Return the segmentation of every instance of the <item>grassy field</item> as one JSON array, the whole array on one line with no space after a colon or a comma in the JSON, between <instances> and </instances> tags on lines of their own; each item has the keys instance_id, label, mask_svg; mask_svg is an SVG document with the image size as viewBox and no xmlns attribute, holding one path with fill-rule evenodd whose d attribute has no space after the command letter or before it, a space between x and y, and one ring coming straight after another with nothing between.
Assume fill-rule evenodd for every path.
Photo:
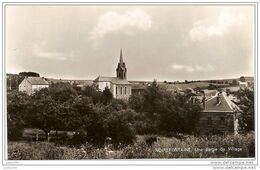
<instances>
[{"instance_id":1,"label":"grassy field","mask_svg":"<svg viewBox=\"0 0 260 170\"><path fill-rule=\"evenodd\" d=\"M183 136L181 139L173 137L159 137L153 144L147 143L147 138L150 136L137 136L135 143L118 149L113 149L113 147L96 148L87 143L78 148L74 147L61 146L57 146L53 143L43 142L8 142L8 160L68 160L91 159L131 159L154 158L231 158L254 157L254 134L250 134L233 136L231 135L225 137L217 136L205 137Z\"/></svg>"}]
</instances>

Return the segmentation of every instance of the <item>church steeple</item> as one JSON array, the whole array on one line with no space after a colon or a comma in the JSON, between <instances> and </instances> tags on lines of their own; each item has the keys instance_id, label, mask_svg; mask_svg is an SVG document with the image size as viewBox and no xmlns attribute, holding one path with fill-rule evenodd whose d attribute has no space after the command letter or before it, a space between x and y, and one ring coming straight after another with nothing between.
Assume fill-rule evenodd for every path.
<instances>
[{"instance_id":1,"label":"church steeple","mask_svg":"<svg viewBox=\"0 0 260 170\"><path fill-rule=\"evenodd\" d=\"M122 47L120 50L120 62L119 60L120 64L123 64L123 58L122 51Z\"/></svg>"},{"instance_id":2,"label":"church steeple","mask_svg":"<svg viewBox=\"0 0 260 170\"><path fill-rule=\"evenodd\" d=\"M117 69L116 70L117 74L117 78L124 79L128 78L127 77L127 71L125 63L123 61L122 47L120 50L120 57Z\"/></svg>"}]
</instances>

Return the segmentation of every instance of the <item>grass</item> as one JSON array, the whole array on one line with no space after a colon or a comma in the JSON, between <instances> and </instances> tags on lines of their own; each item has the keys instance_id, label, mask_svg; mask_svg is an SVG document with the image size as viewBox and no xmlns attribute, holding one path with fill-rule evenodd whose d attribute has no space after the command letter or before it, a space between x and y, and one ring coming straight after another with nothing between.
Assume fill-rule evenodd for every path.
<instances>
[{"instance_id":1,"label":"grass","mask_svg":"<svg viewBox=\"0 0 260 170\"><path fill-rule=\"evenodd\" d=\"M232 136L231 134L225 137L219 136L203 137L185 136L180 139L173 137L158 137L158 140L152 144L147 144L146 139L150 136L137 136L135 143L118 149L113 149L113 147L96 148L87 143L79 148L63 146L57 146L53 143L43 142L8 142L8 160L68 160L91 159L131 159L154 158L226 158L231 158L254 157L254 134L250 133L250 134Z\"/></svg>"}]
</instances>

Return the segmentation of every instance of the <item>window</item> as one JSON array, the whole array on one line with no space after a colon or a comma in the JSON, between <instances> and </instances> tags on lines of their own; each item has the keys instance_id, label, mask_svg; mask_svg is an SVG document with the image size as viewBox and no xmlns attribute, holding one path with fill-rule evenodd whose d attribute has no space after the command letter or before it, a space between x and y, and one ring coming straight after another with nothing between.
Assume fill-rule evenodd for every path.
<instances>
[{"instance_id":1,"label":"window","mask_svg":"<svg viewBox=\"0 0 260 170\"><path fill-rule=\"evenodd\" d=\"M127 88L125 86L125 96L127 93Z\"/></svg>"},{"instance_id":2,"label":"window","mask_svg":"<svg viewBox=\"0 0 260 170\"><path fill-rule=\"evenodd\" d=\"M106 87L108 87L108 83L106 83Z\"/></svg>"},{"instance_id":3,"label":"window","mask_svg":"<svg viewBox=\"0 0 260 170\"><path fill-rule=\"evenodd\" d=\"M123 93L123 87L121 87L121 96Z\"/></svg>"},{"instance_id":4,"label":"window","mask_svg":"<svg viewBox=\"0 0 260 170\"><path fill-rule=\"evenodd\" d=\"M118 92L118 88L116 86L116 96Z\"/></svg>"}]
</instances>

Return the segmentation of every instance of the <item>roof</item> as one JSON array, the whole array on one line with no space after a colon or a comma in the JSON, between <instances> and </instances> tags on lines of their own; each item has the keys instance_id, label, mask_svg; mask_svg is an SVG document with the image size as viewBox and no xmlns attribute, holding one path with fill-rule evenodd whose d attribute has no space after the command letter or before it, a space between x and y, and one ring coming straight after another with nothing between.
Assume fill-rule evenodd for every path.
<instances>
[{"instance_id":1,"label":"roof","mask_svg":"<svg viewBox=\"0 0 260 170\"><path fill-rule=\"evenodd\" d=\"M217 95L218 91L216 90L206 90L208 89L204 90L203 91L206 97L212 97Z\"/></svg>"},{"instance_id":2,"label":"roof","mask_svg":"<svg viewBox=\"0 0 260 170\"><path fill-rule=\"evenodd\" d=\"M148 86L149 85L139 84L132 84L132 90L143 90L147 88Z\"/></svg>"},{"instance_id":3,"label":"roof","mask_svg":"<svg viewBox=\"0 0 260 170\"><path fill-rule=\"evenodd\" d=\"M218 100L218 95L217 95L213 97L207 101L205 103L205 110L204 108L203 112L233 112L236 106L226 95L224 92L223 93L219 93L219 103Z\"/></svg>"},{"instance_id":4,"label":"roof","mask_svg":"<svg viewBox=\"0 0 260 170\"><path fill-rule=\"evenodd\" d=\"M130 86L131 82L130 84L127 80L118 78L116 77L109 77L99 76L93 81L96 82L112 82L114 84L126 84L124 85L129 84Z\"/></svg>"},{"instance_id":5,"label":"roof","mask_svg":"<svg viewBox=\"0 0 260 170\"><path fill-rule=\"evenodd\" d=\"M26 80L28 80L29 83L33 85L49 85L49 84L44 78L40 77L27 77Z\"/></svg>"}]
</instances>

